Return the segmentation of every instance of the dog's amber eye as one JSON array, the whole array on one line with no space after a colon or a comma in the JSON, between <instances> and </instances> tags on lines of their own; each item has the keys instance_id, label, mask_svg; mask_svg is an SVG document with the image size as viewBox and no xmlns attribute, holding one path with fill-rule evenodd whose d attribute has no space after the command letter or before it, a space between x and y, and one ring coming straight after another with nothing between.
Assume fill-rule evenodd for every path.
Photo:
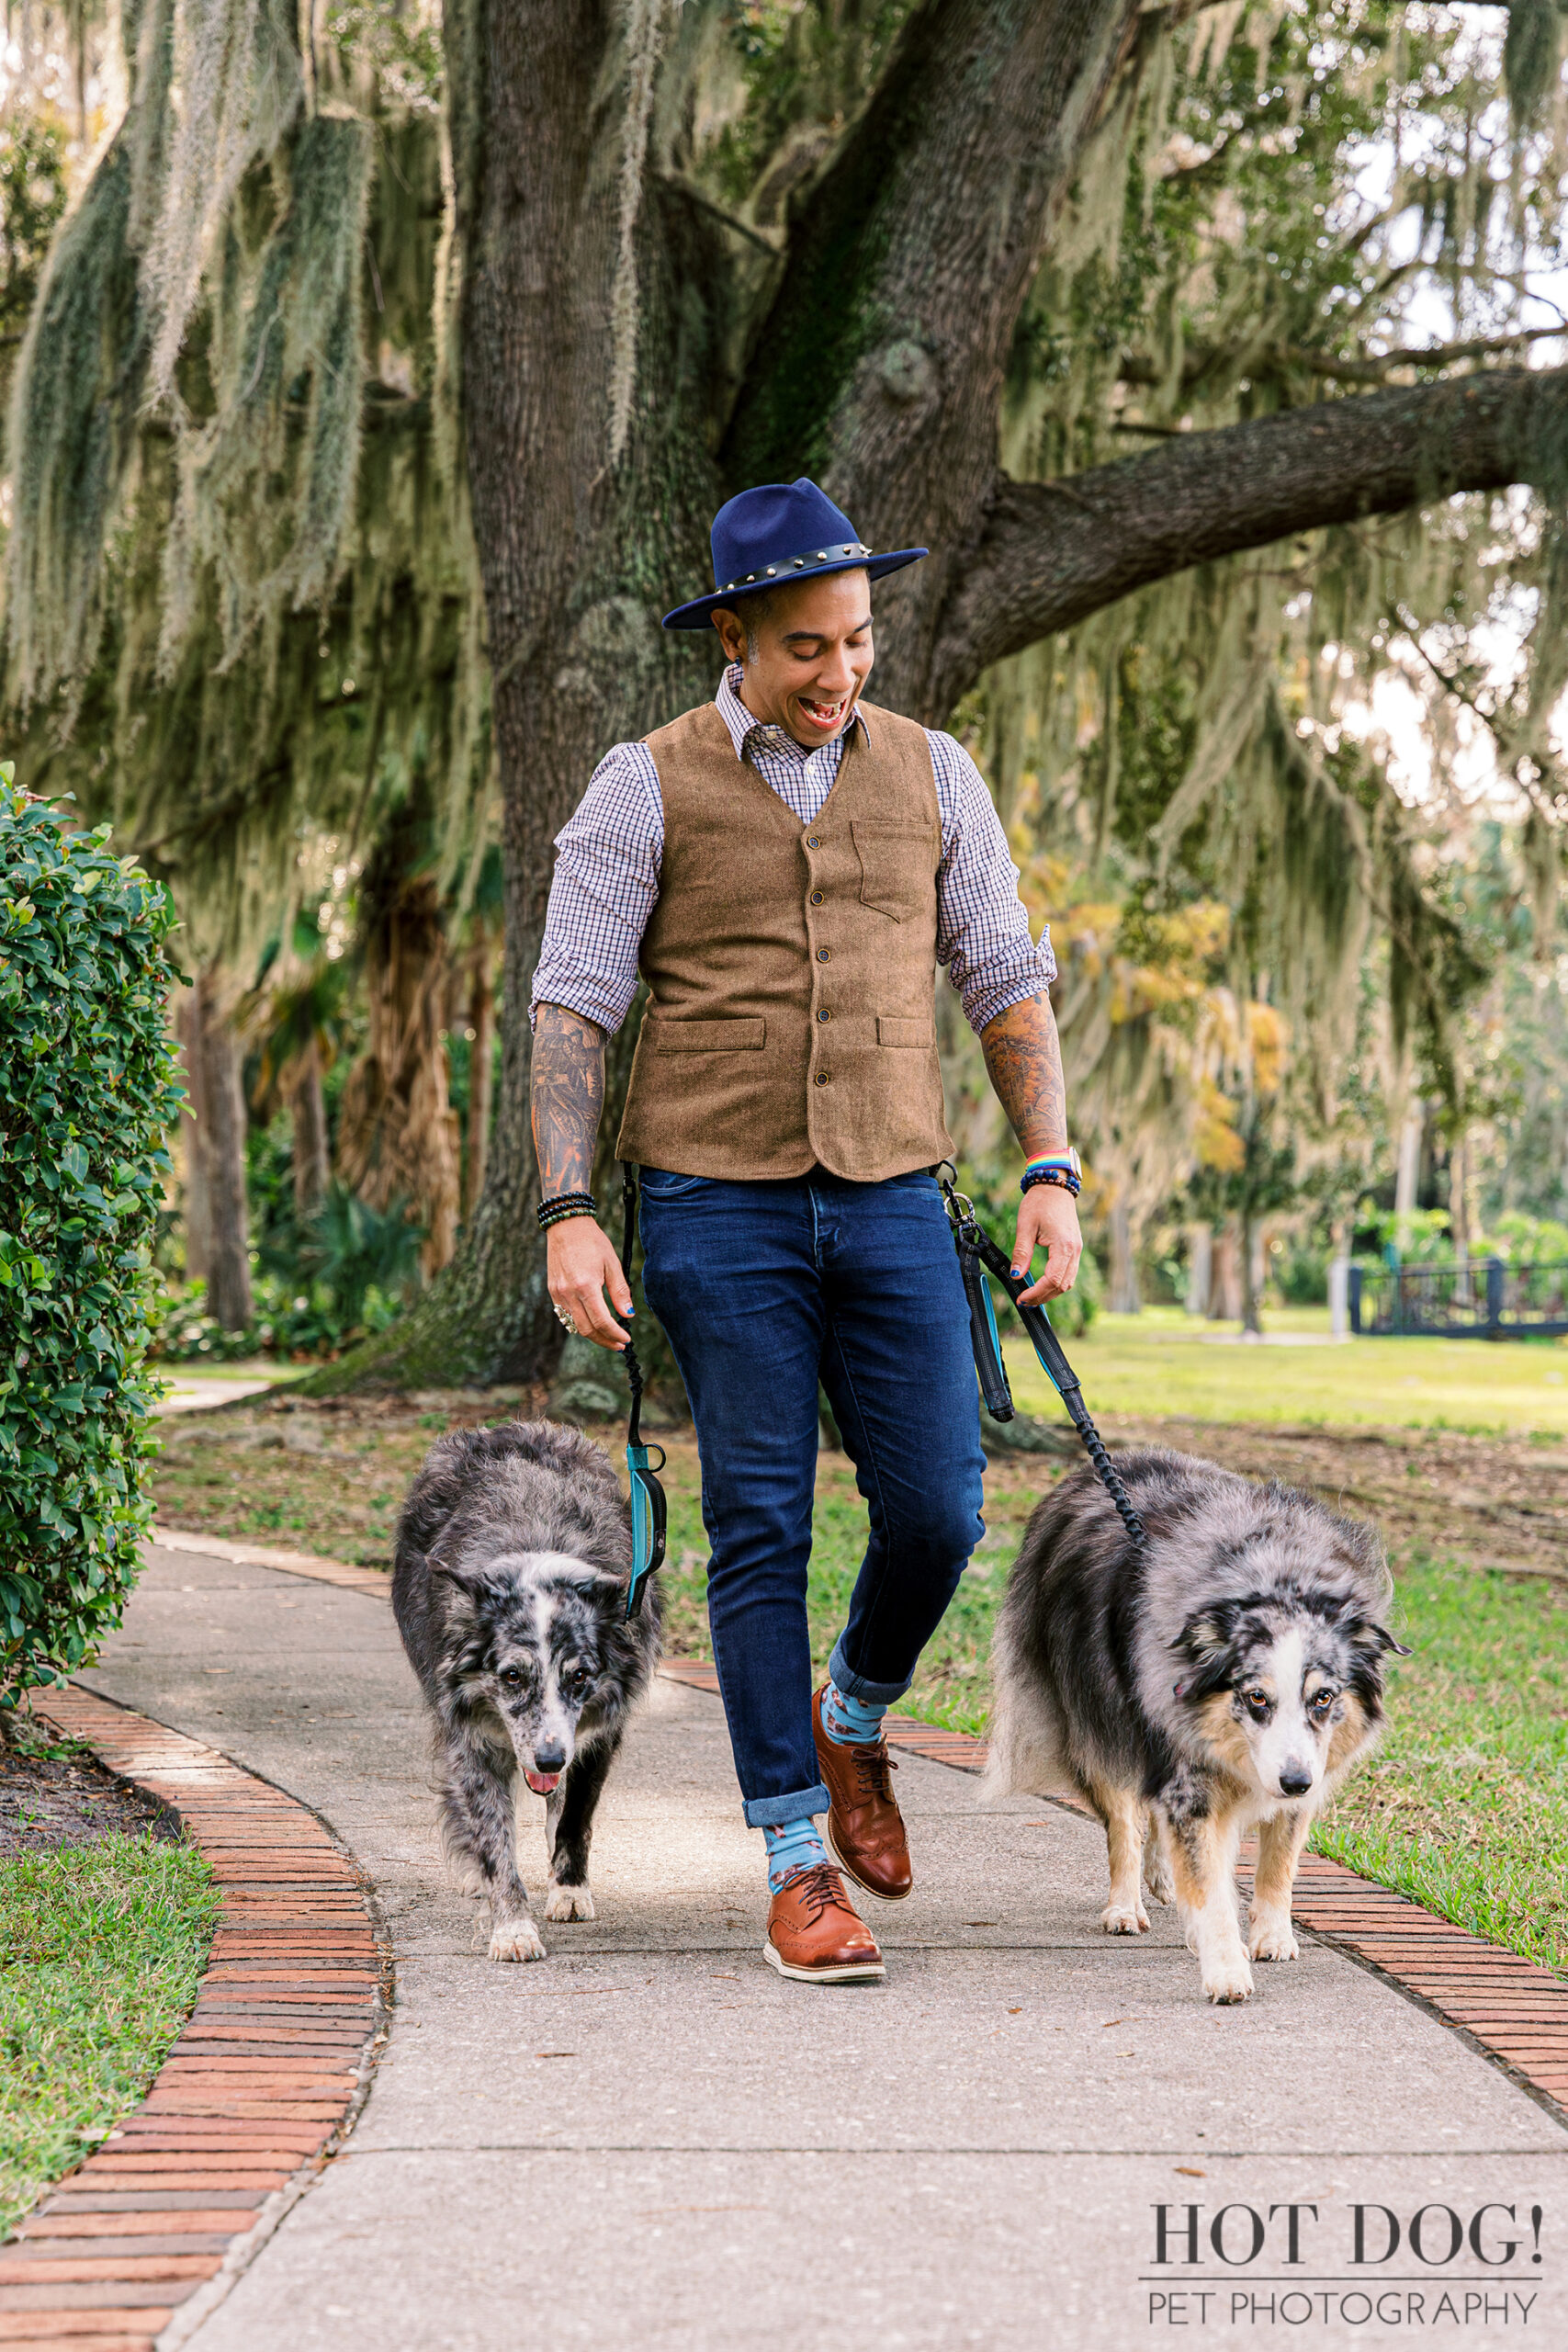
<instances>
[{"instance_id":1,"label":"dog's amber eye","mask_svg":"<svg viewBox=\"0 0 1568 2352\"><path fill-rule=\"evenodd\" d=\"M521 1668L514 1665L502 1668L498 1679L502 1688L510 1691L514 1691L521 1689L525 1679Z\"/></svg>"},{"instance_id":2,"label":"dog's amber eye","mask_svg":"<svg viewBox=\"0 0 1568 2352\"><path fill-rule=\"evenodd\" d=\"M1269 1694L1260 1689L1247 1690L1243 1694L1244 1702L1255 1715L1260 1718L1269 1713L1270 1705Z\"/></svg>"},{"instance_id":3,"label":"dog's amber eye","mask_svg":"<svg viewBox=\"0 0 1568 2352\"><path fill-rule=\"evenodd\" d=\"M586 1689L592 1678L587 1668L581 1665L572 1669L566 1678L566 1689L574 1696Z\"/></svg>"},{"instance_id":4,"label":"dog's amber eye","mask_svg":"<svg viewBox=\"0 0 1568 2352\"><path fill-rule=\"evenodd\" d=\"M1309 1702L1312 1711L1319 1715L1325 1714L1333 1705L1337 1694L1332 1689L1323 1688L1314 1693Z\"/></svg>"}]
</instances>

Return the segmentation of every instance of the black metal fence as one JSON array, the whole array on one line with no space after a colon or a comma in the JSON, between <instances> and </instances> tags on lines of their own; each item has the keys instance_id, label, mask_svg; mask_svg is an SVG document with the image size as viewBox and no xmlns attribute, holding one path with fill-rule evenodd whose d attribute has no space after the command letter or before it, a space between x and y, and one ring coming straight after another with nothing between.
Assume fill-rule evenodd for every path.
<instances>
[{"instance_id":1,"label":"black metal fence","mask_svg":"<svg viewBox=\"0 0 1568 2352\"><path fill-rule=\"evenodd\" d=\"M1363 1336L1430 1335L1497 1339L1568 1334L1568 1261L1517 1267L1494 1256L1483 1261L1371 1271L1352 1266L1348 1271L1348 1318L1352 1333Z\"/></svg>"}]
</instances>

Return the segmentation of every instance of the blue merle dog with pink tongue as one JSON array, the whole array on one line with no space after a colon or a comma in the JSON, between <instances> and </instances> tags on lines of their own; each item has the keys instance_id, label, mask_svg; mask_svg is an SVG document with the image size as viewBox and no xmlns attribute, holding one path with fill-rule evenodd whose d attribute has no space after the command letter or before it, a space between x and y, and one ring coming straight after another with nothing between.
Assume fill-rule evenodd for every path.
<instances>
[{"instance_id":1,"label":"blue merle dog with pink tongue","mask_svg":"<svg viewBox=\"0 0 1568 2352\"><path fill-rule=\"evenodd\" d=\"M659 1645L659 1600L650 1587L637 1618L625 1618L632 1551L629 1509L607 1456L578 1430L547 1422L450 1431L434 1444L405 1500L395 1547L392 1600L400 1632L433 1716L445 1846L472 1890L491 1902L491 1959L526 1962L546 1956L516 1863L513 1824L518 1778L544 1800L552 1868L544 1916L552 1922L593 1918L587 1868L594 1814L633 1703L646 1688Z\"/></svg>"}]
</instances>

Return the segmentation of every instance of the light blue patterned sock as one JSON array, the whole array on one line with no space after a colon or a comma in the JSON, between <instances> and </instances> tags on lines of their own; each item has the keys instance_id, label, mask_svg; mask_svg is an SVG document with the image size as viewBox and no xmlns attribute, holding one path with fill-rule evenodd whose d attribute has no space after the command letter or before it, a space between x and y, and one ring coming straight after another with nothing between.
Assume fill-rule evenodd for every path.
<instances>
[{"instance_id":1,"label":"light blue patterned sock","mask_svg":"<svg viewBox=\"0 0 1568 2352\"><path fill-rule=\"evenodd\" d=\"M829 1739L836 1744L860 1746L874 1743L881 1736L881 1727L886 1709L884 1703L872 1702L842 1693L830 1677L825 1685L821 1712L822 1723Z\"/></svg>"},{"instance_id":2,"label":"light blue patterned sock","mask_svg":"<svg viewBox=\"0 0 1568 2352\"><path fill-rule=\"evenodd\" d=\"M779 1826L764 1826L770 1893L776 1893L786 1878L797 1870L826 1864L829 1859L815 1820L807 1816Z\"/></svg>"}]
</instances>

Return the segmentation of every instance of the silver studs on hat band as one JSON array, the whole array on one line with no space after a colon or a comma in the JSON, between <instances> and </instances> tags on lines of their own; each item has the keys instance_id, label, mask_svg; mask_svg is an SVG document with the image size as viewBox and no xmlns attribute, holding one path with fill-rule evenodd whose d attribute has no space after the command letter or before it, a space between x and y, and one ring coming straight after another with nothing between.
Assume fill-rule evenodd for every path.
<instances>
[{"instance_id":1,"label":"silver studs on hat band","mask_svg":"<svg viewBox=\"0 0 1568 2352\"><path fill-rule=\"evenodd\" d=\"M798 556L791 560L790 568L802 569L854 557L870 558L874 552L868 546L852 542L807 555ZM734 593L741 587L755 584L760 576L754 572L721 584L715 594ZM774 577L779 567L769 566L761 577L767 580Z\"/></svg>"}]
</instances>

